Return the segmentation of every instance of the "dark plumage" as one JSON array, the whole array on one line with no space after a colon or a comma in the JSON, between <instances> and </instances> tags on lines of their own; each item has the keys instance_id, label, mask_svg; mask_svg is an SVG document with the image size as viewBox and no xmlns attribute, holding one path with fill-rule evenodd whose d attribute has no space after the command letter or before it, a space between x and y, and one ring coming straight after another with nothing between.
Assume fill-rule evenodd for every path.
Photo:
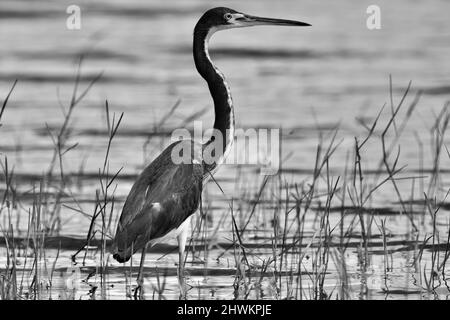
<instances>
[{"instance_id":1,"label":"dark plumage","mask_svg":"<svg viewBox=\"0 0 450 320\"><path fill-rule=\"evenodd\" d=\"M182 296L184 296L183 257L187 234L187 225L189 218L199 207L203 185L223 161L230 149L234 139L234 114L231 93L224 76L212 62L208 52L208 41L214 32L230 28L245 27L257 25L280 25L303 26L309 25L296 21L256 17L244 14L228 8L220 7L206 11L195 26L193 49L194 60L197 70L207 83L214 103L215 118L214 127L222 139L222 148L211 153L211 148L218 137L214 136L203 145L189 141L175 142L168 147L149 165L142 172L134 184L125 202L112 246L113 257L120 262L128 261L136 251L142 250L141 262L138 280L138 288L142 288L142 273L147 246L163 240L173 232L177 236L179 247L179 278ZM175 163L172 158L172 152L181 146L186 144L192 155L185 163ZM214 161L210 162L204 160L208 154L214 155Z\"/></svg>"},{"instance_id":2,"label":"dark plumage","mask_svg":"<svg viewBox=\"0 0 450 320\"><path fill-rule=\"evenodd\" d=\"M127 262L133 253L141 249L148 243L162 237L171 231L177 228L192 214L198 209L201 194L204 171L202 164L173 164L171 157L172 148L183 142L175 142L167 148L139 175L128 196L124 205L114 241L114 258L120 262Z\"/></svg>"},{"instance_id":3,"label":"dark plumage","mask_svg":"<svg viewBox=\"0 0 450 320\"><path fill-rule=\"evenodd\" d=\"M225 17L226 14L237 14L238 12L230 8L222 7L217 7L209 10L204 13L198 21L195 30L201 30L199 29L209 30L214 27L220 26L228 24L228 20Z\"/></svg>"}]
</instances>

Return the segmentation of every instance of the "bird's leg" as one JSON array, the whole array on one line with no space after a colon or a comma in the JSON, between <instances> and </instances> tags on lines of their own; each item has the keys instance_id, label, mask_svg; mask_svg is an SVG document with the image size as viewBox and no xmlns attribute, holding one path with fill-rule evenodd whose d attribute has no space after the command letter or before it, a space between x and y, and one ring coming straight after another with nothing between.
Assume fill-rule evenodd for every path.
<instances>
[{"instance_id":1,"label":"bird's leg","mask_svg":"<svg viewBox=\"0 0 450 320\"><path fill-rule=\"evenodd\" d=\"M178 273L178 279L180 290L180 300L185 300L186 298L186 287L184 269L184 250L179 249L179 254Z\"/></svg>"},{"instance_id":2,"label":"bird's leg","mask_svg":"<svg viewBox=\"0 0 450 320\"><path fill-rule=\"evenodd\" d=\"M177 238L178 242L179 250L179 259L177 271L178 271L178 278L180 289L180 301L181 299L185 300L186 298L186 287L184 270L185 254L185 247L187 238L187 234L188 230L187 225L186 225L178 236Z\"/></svg>"},{"instance_id":3,"label":"bird's leg","mask_svg":"<svg viewBox=\"0 0 450 320\"><path fill-rule=\"evenodd\" d=\"M140 264L139 271L137 279L137 286L135 290L134 295L135 300L143 300L144 298L144 294L143 277L143 273L145 261L145 257L148 245L148 242L144 247L142 251Z\"/></svg>"}]
</instances>

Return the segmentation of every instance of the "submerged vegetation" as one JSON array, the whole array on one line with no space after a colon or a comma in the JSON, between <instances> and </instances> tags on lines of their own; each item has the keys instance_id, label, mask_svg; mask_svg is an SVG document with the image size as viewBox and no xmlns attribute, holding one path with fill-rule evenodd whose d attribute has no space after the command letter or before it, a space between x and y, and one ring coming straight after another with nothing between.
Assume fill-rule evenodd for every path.
<instances>
[{"instance_id":1,"label":"submerged vegetation","mask_svg":"<svg viewBox=\"0 0 450 320\"><path fill-rule=\"evenodd\" d=\"M450 153L444 141L450 117L448 102L437 116L428 133L416 132L418 169L408 168L408 161L402 157L401 137L420 100L421 92L417 92L408 106L406 97L411 94L411 82L406 88L399 102L395 104L391 80L389 103L382 107L371 121L359 119L366 133L354 138L353 145L346 150L347 160L341 173L331 169L336 151L345 147L339 137L339 128L325 132L319 131L314 164L305 179L299 180L294 173L282 169L278 175L261 177L253 169L237 166L231 179L235 195L230 198L222 188L220 179L212 179L204 194L201 208L193 220L187 251L186 266L189 299L332 299L402 298L407 297L437 299L449 296L447 264L450 255L449 186L444 176L448 171L442 165L450 160ZM117 193L119 183L135 178L110 169L111 147L119 136L123 115L111 114L109 104L105 101L105 123L99 125L106 138L103 166L94 174L69 172L64 169L65 157L79 146L72 135L72 116L88 92L100 78L101 73L81 89L81 60L69 105L64 108L64 119L59 128L46 127L46 133L53 144L51 163L42 175L26 176L15 173L6 153L1 153L0 196L0 299L86 299L133 298L139 258L135 256L128 264L120 265L112 261L108 250L123 200ZM177 297L176 270L171 257L176 255L175 246L169 243L154 247L145 269L146 299L167 299ZM149 133L143 148L154 154L162 147L167 130L164 123L180 106L178 101ZM88 226L85 239L70 236L65 230L67 225L81 220ZM90 212L77 196L85 180L96 185L95 192L89 195ZM387 192L396 204L380 207L374 198L379 192ZM15 82L0 108L0 124L14 89ZM179 125L184 126L203 115L204 109L191 115ZM379 154L368 153L368 144L379 146ZM62 211L69 211L74 218L63 223ZM218 195L209 194L212 187L220 191ZM223 207L216 205L219 200L226 202ZM381 117L390 109L389 117Z\"/></svg>"}]
</instances>

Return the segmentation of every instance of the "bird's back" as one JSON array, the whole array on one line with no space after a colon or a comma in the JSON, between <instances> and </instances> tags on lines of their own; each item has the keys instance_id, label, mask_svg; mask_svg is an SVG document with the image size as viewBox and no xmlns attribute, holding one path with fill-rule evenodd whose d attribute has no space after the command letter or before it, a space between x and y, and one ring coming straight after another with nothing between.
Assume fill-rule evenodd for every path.
<instances>
[{"instance_id":1,"label":"bird's back","mask_svg":"<svg viewBox=\"0 0 450 320\"><path fill-rule=\"evenodd\" d=\"M187 143L192 149L192 159L198 158L193 146L198 146L194 142L185 140L176 142L167 147L153 162L144 169L135 182L125 202L116 232L112 250L114 258L120 262L128 261L132 254L144 247L147 243L162 237L178 227L192 214L198 209L200 203L204 173L203 165L198 161L191 161L187 163L176 164L173 160L173 152L175 147L179 148L181 143Z\"/></svg>"}]
</instances>

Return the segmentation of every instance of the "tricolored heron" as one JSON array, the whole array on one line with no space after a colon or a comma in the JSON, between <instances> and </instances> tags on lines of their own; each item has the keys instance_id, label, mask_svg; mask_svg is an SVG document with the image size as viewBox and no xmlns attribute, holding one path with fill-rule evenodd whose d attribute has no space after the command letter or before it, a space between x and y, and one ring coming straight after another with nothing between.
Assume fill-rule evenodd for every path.
<instances>
[{"instance_id":1,"label":"tricolored heron","mask_svg":"<svg viewBox=\"0 0 450 320\"><path fill-rule=\"evenodd\" d=\"M171 236L177 236L179 248L178 277L181 291L181 297L185 297L185 290L183 268L188 226L191 217L198 209L201 199L202 189L206 182L224 160L230 149L234 139L234 116L233 105L230 90L224 76L211 60L208 51L208 43L211 36L217 31L234 28L262 25L301 26L309 26L309 24L297 21L259 17L244 14L228 8L218 7L206 11L196 25L194 30L193 53L195 65L198 72L207 83L214 103L215 118L214 129L222 136L222 149L217 160L211 163L206 163L203 158L203 151L213 142L212 138L204 144L192 141L177 141L168 146L153 162L148 165L138 177L126 199L118 225L113 246L113 257L120 262L126 262L137 250L142 250L141 261L136 292L142 293L142 283L143 267L147 248L166 239ZM172 152L181 143L188 143L193 152L190 161L186 163L173 163Z\"/></svg>"}]
</instances>

